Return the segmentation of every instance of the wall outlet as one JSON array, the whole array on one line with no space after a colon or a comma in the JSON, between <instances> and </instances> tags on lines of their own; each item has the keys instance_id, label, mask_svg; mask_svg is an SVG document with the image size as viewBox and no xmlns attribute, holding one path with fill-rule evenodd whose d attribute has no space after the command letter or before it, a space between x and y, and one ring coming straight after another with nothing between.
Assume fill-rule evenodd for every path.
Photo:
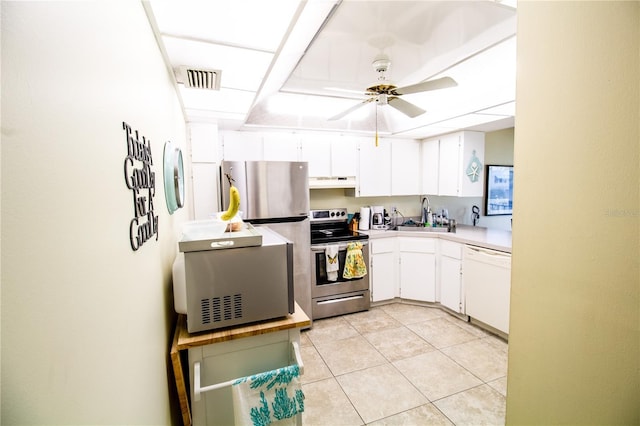
<instances>
[{"instance_id":1,"label":"wall outlet","mask_svg":"<svg viewBox=\"0 0 640 426\"><path fill-rule=\"evenodd\" d=\"M397 211L395 206L392 206L391 208L391 212L392 214L396 214Z\"/></svg>"}]
</instances>

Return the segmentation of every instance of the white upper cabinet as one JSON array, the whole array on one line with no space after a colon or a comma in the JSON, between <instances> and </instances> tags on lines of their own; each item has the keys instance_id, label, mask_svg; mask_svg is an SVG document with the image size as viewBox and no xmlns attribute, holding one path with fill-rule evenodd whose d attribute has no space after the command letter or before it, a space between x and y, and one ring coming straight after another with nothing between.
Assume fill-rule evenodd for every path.
<instances>
[{"instance_id":1,"label":"white upper cabinet","mask_svg":"<svg viewBox=\"0 0 640 426\"><path fill-rule=\"evenodd\" d=\"M391 195L395 196L412 195L416 195L421 193L421 171L420 142L416 140L392 140L391 167Z\"/></svg>"},{"instance_id":2,"label":"white upper cabinet","mask_svg":"<svg viewBox=\"0 0 640 426\"><path fill-rule=\"evenodd\" d=\"M417 195L421 193L421 172L420 142L412 139L399 139L379 138L379 146L375 147L375 138L360 140L358 156L358 196L392 196Z\"/></svg>"},{"instance_id":3,"label":"white upper cabinet","mask_svg":"<svg viewBox=\"0 0 640 426\"><path fill-rule=\"evenodd\" d=\"M323 136L311 135L304 135L301 140L301 161L307 161L309 165L309 177L330 177L332 172L331 169L331 142L329 138Z\"/></svg>"},{"instance_id":4,"label":"white upper cabinet","mask_svg":"<svg viewBox=\"0 0 640 426\"><path fill-rule=\"evenodd\" d=\"M223 159L229 161L256 161L263 160L263 147L262 134L251 132L224 132L222 136L223 154Z\"/></svg>"},{"instance_id":5,"label":"white upper cabinet","mask_svg":"<svg viewBox=\"0 0 640 426\"><path fill-rule=\"evenodd\" d=\"M300 153L300 139L299 135L287 133L265 133L263 137L263 159L266 161L299 161Z\"/></svg>"},{"instance_id":6,"label":"white upper cabinet","mask_svg":"<svg viewBox=\"0 0 640 426\"><path fill-rule=\"evenodd\" d=\"M331 172L333 177L355 177L357 173L357 154L358 138L346 136L342 136L331 140Z\"/></svg>"},{"instance_id":7,"label":"white upper cabinet","mask_svg":"<svg viewBox=\"0 0 640 426\"><path fill-rule=\"evenodd\" d=\"M216 163L219 161L218 146L219 135L218 130L218 126L214 124L190 124L189 127L191 155L191 161L201 163Z\"/></svg>"},{"instance_id":8,"label":"white upper cabinet","mask_svg":"<svg viewBox=\"0 0 640 426\"><path fill-rule=\"evenodd\" d=\"M436 195L439 191L439 140L436 139L422 141L421 151L422 179L422 189L421 193L426 194L431 194Z\"/></svg>"},{"instance_id":9,"label":"white upper cabinet","mask_svg":"<svg viewBox=\"0 0 640 426\"><path fill-rule=\"evenodd\" d=\"M444 196L479 197L483 195L484 179L484 133L480 132L464 131L441 136L441 137L424 141L422 155L424 172L422 177L424 193ZM436 142L438 146L437 183L437 192L435 192L434 160Z\"/></svg>"},{"instance_id":10,"label":"white upper cabinet","mask_svg":"<svg viewBox=\"0 0 640 426\"><path fill-rule=\"evenodd\" d=\"M357 181L358 185L356 193L359 196L391 196L391 139L379 138L377 147L373 137L369 140L360 142L358 157L358 174Z\"/></svg>"},{"instance_id":11,"label":"white upper cabinet","mask_svg":"<svg viewBox=\"0 0 640 426\"><path fill-rule=\"evenodd\" d=\"M307 161L309 164L310 177L334 178L355 177L357 170L357 138L328 134L326 135L303 135L301 141L301 161Z\"/></svg>"}]
</instances>

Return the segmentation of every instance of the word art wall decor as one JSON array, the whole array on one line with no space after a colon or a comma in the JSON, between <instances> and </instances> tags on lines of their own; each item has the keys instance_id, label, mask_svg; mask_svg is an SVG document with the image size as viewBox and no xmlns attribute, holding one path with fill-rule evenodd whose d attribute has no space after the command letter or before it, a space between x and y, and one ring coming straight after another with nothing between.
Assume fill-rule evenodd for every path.
<instances>
[{"instance_id":1,"label":"word art wall decor","mask_svg":"<svg viewBox=\"0 0 640 426\"><path fill-rule=\"evenodd\" d=\"M155 174L151 169L153 162L151 148L151 141L143 137L139 137L138 130L133 131L127 123L123 121L123 129L125 130L127 146L127 155L124 161L124 171L125 183L132 193L134 216L130 222L129 229L129 236L132 249L136 251L155 235L155 240L158 241L158 216L154 214Z\"/></svg>"}]
</instances>

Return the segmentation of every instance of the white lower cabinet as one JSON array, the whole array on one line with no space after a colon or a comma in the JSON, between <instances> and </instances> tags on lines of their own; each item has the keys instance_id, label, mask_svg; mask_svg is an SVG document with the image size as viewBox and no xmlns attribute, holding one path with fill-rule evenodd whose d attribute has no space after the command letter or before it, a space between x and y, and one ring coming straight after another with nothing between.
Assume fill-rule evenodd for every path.
<instances>
[{"instance_id":1,"label":"white lower cabinet","mask_svg":"<svg viewBox=\"0 0 640 426\"><path fill-rule=\"evenodd\" d=\"M440 258L439 278L440 286L440 304L455 312L465 314L464 297L464 290L462 284L462 253L463 245L459 243L445 240L440 240Z\"/></svg>"},{"instance_id":2,"label":"white lower cabinet","mask_svg":"<svg viewBox=\"0 0 640 426\"><path fill-rule=\"evenodd\" d=\"M423 302L436 302L454 312L469 317L508 335L509 327L511 257L510 253L486 249L435 237L405 236L397 236L370 239L370 289L372 302L386 301L398 298Z\"/></svg>"},{"instance_id":3,"label":"white lower cabinet","mask_svg":"<svg viewBox=\"0 0 640 426\"><path fill-rule=\"evenodd\" d=\"M397 272L396 239L395 236L390 238L373 239L369 240L370 256L370 292L372 302L390 300L397 296Z\"/></svg>"},{"instance_id":4,"label":"white lower cabinet","mask_svg":"<svg viewBox=\"0 0 640 426\"><path fill-rule=\"evenodd\" d=\"M398 237L399 266L399 285L401 298L427 302L436 302L436 239L426 238Z\"/></svg>"}]
</instances>

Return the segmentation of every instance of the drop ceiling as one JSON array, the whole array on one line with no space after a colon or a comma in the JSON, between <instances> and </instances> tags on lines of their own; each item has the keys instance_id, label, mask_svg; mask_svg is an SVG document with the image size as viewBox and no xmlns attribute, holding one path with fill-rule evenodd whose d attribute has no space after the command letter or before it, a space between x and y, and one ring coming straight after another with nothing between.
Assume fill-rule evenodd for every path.
<instances>
[{"instance_id":1,"label":"drop ceiling","mask_svg":"<svg viewBox=\"0 0 640 426\"><path fill-rule=\"evenodd\" d=\"M383 135L422 138L462 129L489 131L512 127L515 107L515 59L516 9L503 1L375 1L353 0L242 0L184 1L150 0L143 3L168 67L174 77L187 122L216 122L220 129L273 129L329 131L370 134L377 130ZM457 87L405 95L401 98L425 110L424 114L411 119L390 106L369 102L338 121L328 119L367 99L366 88L376 83L379 77L371 62L380 54L386 55L391 63L385 77L399 87L447 76L457 81ZM197 70L214 70L219 89L188 88L182 78L184 67Z\"/></svg>"}]
</instances>

